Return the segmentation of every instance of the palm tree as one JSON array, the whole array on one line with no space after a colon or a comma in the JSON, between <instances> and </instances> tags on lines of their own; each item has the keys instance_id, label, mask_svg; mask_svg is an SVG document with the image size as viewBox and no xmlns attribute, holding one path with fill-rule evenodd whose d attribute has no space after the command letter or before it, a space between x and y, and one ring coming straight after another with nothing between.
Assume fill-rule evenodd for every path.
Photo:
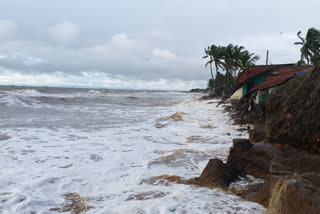
<instances>
[{"instance_id":1,"label":"palm tree","mask_svg":"<svg viewBox=\"0 0 320 214\"><path fill-rule=\"evenodd\" d=\"M212 69L212 63L214 62L216 70L217 73L219 69L219 68L223 68L222 65L222 58L223 54L222 51L222 47L220 46L212 45L205 49L205 53L206 55L202 57L205 58L209 58L209 62L208 60L205 65L206 67L209 65L210 65L210 69L212 80L214 80ZM212 84L211 85L212 87Z\"/></svg>"},{"instance_id":2,"label":"palm tree","mask_svg":"<svg viewBox=\"0 0 320 214\"><path fill-rule=\"evenodd\" d=\"M208 86L215 87L217 93L217 89L225 91L230 89L236 80L237 75L237 71L243 70L253 65L260 57L248 51L242 46L230 44L227 47L221 46L212 45L205 49L205 53L206 55L202 58L209 58L205 65L206 67L210 64L210 70L212 79L208 81ZM215 65L216 71L216 77L214 80L212 69L212 63L216 64ZM225 70L225 74L219 73L219 69Z\"/></svg>"},{"instance_id":3,"label":"palm tree","mask_svg":"<svg viewBox=\"0 0 320 214\"><path fill-rule=\"evenodd\" d=\"M212 45L210 48L210 52L213 60L215 64L216 72L220 71L219 70L219 68L223 69L223 61L222 63L223 57L223 47L221 46Z\"/></svg>"},{"instance_id":4,"label":"palm tree","mask_svg":"<svg viewBox=\"0 0 320 214\"><path fill-rule=\"evenodd\" d=\"M227 73L231 71L232 68L234 63L233 64L234 53L233 55L234 50L234 46L231 44L227 45L229 46L223 47L222 48L224 62L223 65L224 69Z\"/></svg>"},{"instance_id":5,"label":"palm tree","mask_svg":"<svg viewBox=\"0 0 320 214\"><path fill-rule=\"evenodd\" d=\"M319 65L320 63L320 54L318 54L314 56L311 60L314 65Z\"/></svg>"},{"instance_id":6,"label":"palm tree","mask_svg":"<svg viewBox=\"0 0 320 214\"><path fill-rule=\"evenodd\" d=\"M209 58L209 61L206 62L205 66L206 68L209 64L210 66L210 70L212 79L214 79L212 71L212 68L213 58L211 54L211 47L208 47L208 48L204 50L206 55L201 58Z\"/></svg>"},{"instance_id":7,"label":"palm tree","mask_svg":"<svg viewBox=\"0 0 320 214\"><path fill-rule=\"evenodd\" d=\"M233 67L233 73L234 71L233 75L234 83L236 80L237 74L237 70L241 69L241 61L243 57L243 55L247 52L243 46L239 46L237 45L233 47L233 63L232 61Z\"/></svg>"},{"instance_id":8,"label":"palm tree","mask_svg":"<svg viewBox=\"0 0 320 214\"><path fill-rule=\"evenodd\" d=\"M257 60L261 59L260 58L259 56L254 54L255 53L249 53L249 51L245 50L247 51L242 52L242 53L239 57L238 66L240 70L244 70L248 68L249 67L253 66Z\"/></svg>"},{"instance_id":9,"label":"palm tree","mask_svg":"<svg viewBox=\"0 0 320 214\"><path fill-rule=\"evenodd\" d=\"M313 54L313 56L318 55L320 54L320 31L314 28L310 28L307 33L306 38L307 41L310 41L311 45L310 44L310 49Z\"/></svg>"},{"instance_id":10,"label":"palm tree","mask_svg":"<svg viewBox=\"0 0 320 214\"><path fill-rule=\"evenodd\" d=\"M298 32L297 35L301 42L295 42L294 44L298 45L302 45L301 50L300 48L301 54L301 60L299 61L304 61L305 58L307 62L308 67L310 64L310 60L311 62L315 60L314 58L318 58L318 56L320 53L320 31L314 28L310 28L307 33L306 38L303 38L301 35L301 31Z\"/></svg>"},{"instance_id":11,"label":"palm tree","mask_svg":"<svg viewBox=\"0 0 320 214\"><path fill-rule=\"evenodd\" d=\"M239 68L240 60L241 56L245 51L243 46L239 46L237 45L235 46L232 44L227 45L229 46L223 47L223 57L224 61L223 65L224 69L226 72L226 80L230 82L232 78L234 82L236 78L236 73Z\"/></svg>"}]
</instances>

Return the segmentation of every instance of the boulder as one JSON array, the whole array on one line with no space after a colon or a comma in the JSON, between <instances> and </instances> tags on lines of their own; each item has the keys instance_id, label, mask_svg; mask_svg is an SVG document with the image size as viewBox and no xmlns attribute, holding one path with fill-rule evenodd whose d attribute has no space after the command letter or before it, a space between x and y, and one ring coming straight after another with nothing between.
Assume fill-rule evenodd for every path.
<instances>
[{"instance_id":1,"label":"boulder","mask_svg":"<svg viewBox=\"0 0 320 214\"><path fill-rule=\"evenodd\" d=\"M268 173L269 165L271 158L268 149L264 149L259 145L255 145L251 144L249 140L245 139L233 139L233 147L231 147L227 162L228 167L236 174L242 176L249 174L255 177L261 178L265 178L266 174Z\"/></svg>"},{"instance_id":2,"label":"boulder","mask_svg":"<svg viewBox=\"0 0 320 214\"><path fill-rule=\"evenodd\" d=\"M196 179L196 183L200 186L215 187L219 187L223 189L227 189L229 185L235 178L234 176L235 176L225 163L218 159L210 159L208 163L199 178Z\"/></svg>"},{"instance_id":3,"label":"boulder","mask_svg":"<svg viewBox=\"0 0 320 214\"><path fill-rule=\"evenodd\" d=\"M271 199L266 213L269 214L291 214L295 213L312 214L320 214L320 174L306 173L301 175L295 175L290 177L279 179L274 186Z\"/></svg>"}]
</instances>

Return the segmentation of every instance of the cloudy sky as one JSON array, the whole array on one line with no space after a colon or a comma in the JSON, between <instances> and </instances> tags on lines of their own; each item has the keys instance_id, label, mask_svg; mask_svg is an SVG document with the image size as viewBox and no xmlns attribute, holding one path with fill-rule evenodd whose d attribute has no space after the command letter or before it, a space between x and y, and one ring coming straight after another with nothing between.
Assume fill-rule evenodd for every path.
<instances>
[{"instance_id":1,"label":"cloudy sky","mask_svg":"<svg viewBox=\"0 0 320 214\"><path fill-rule=\"evenodd\" d=\"M300 30L305 34L308 28L313 27L320 28L319 0L270 0L266 1L246 0L112 0L0 0L0 85L30 85L96 87L142 89L154 89L187 90L197 87L205 87L206 81L210 76L209 69L204 67L205 61L202 59L204 48L211 44L224 45L231 43L245 46L249 50L261 56L260 63L265 63L265 52L269 49L271 64L296 62L299 58L299 47L292 44L297 40L296 33Z\"/></svg>"}]
</instances>

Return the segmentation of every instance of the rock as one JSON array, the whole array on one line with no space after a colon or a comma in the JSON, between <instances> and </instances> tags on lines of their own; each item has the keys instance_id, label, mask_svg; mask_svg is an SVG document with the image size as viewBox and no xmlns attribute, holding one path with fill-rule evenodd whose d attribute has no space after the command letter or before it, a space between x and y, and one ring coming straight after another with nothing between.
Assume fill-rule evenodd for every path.
<instances>
[{"instance_id":1,"label":"rock","mask_svg":"<svg viewBox=\"0 0 320 214\"><path fill-rule=\"evenodd\" d=\"M244 148L246 150L247 148L251 148L252 146L252 145L248 139L238 138L234 139L233 140L233 145L232 149L233 147L238 148Z\"/></svg>"},{"instance_id":2,"label":"rock","mask_svg":"<svg viewBox=\"0 0 320 214\"><path fill-rule=\"evenodd\" d=\"M165 126L165 125L160 123L156 123L155 126L155 127L160 128L166 127Z\"/></svg>"},{"instance_id":3,"label":"rock","mask_svg":"<svg viewBox=\"0 0 320 214\"><path fill-rule=\"evenodd\" d=\"M210 159L208 163L200 176L200 177L193 178L186 180L185 180L178 176L174 175L167 175L167 174L159 176L152 177L143 181L143 183L150 183L154 184L160 180L165 180L171 182L182 184L196 185L204 187L217 188L217 187L226 190L231 182L238 178L236 175L232 174L232 171L230 171L225 163L218 159Z\"/></svg>"},{"instance_id":4,"label":"rock","mask_svg":"<svg viewBox=\"0 0 320 214\"><path fill-rule=\"evenodd\" d=\"M242 176L249 174L255 177L265 179L268 174L279 175L291 175L294 173L303 173L307 172L320 173L320 156L316 154L287 145L281 145L281 148L275 144L272 144L264 142L252 144L247 139L234 139L233 144L228 157L227 164L232 170Z\"/></svg>"},{"instance_id":5,"label":"rock","mask_svg":"<svg viewBox=\"0 0 320 214\"><path fill-rule=\"evenodd\" d=\"M240 175L242 176L251 175L257 178L265 179L265 183L252 185L246 190L237 194L247 200L256 202L266 207L267 207L273 191L272 192L274 186L279 179L288 179L297 174L313 173L318 176L320 176L320 155L313 153L287 145L283 145L279 146L264 142L260 143L252 144L246 139L235 139L233 142L233 146L230 150L226 166L234 175ZM310 183L311 187L314 185Z\"/></svg>"},{"instance_id":6,"label":"rock","mask_svg":"<svg viewBox=\"0 0 320 214\"><path fill-rule=\"evenodd\" d=\"M197 180L197 184L200 186L215 187L219 187L225 189L227 189L230 183L234 180L235 180L234 176L230 170L228 169L227 165L223 163L220 159L210 159L208 163L200 176Z\"/></svg>"},{"instance_id":7,"label":"rock","mask_svg":"<svg viewBox=\"0 0 320 214\"><path fill-rule=\"evenodd\" d=\"M249 141L254 144L255 143L261 142L265 140L266 139L266 135L264 130L263 130L252 129L248 131L249 135Z\"/></svg>"},{"instance_id":8,"label":"rock","mask_svg":"<svg viewBox=\"0 0 320 214\"><path fill-rule=\"evenodd\" d=\"M295 213L312 214L320 214L320 174L306 173L305 174L292 176L287 178L279 179L276 183L273 189L272 196L270 200L268 208L266 214L291 214Z\"/></svg>"},{"instance_id":9,"label":"rock","mask_svg":"<svg viewBox=\"0 0 320 214\"><path fill-rule=\"evenodd\" d=\"M227 189L230 183L238 179L238 176L245 176L249 174L259 178L265 178L269 168L270 159L266 153L265 155L262 151L252 149L253 145L246 139L233 139L233 146L230 150L230 153L226 164L218 159L210 159L208 163L202 173L200 177L193 179L195 180L190 182L200 186L215 187L219 187L223 189ZM255 157L254 160L251 158ZM255 161L258 162L256 165Z\"/></svg>"},{"instance_id":10,"label":"rock","mask_svg":"<svg viewBox=\"0 0 320 214\"><path fill-rule=\"evenodd\" d=\"M261 150L258 146L253 147L249 140L245 139L233 139L233 146L230 151L227 162L228 167L236 174L243 176L243 177L248 174L258 178L265 178L269 168L269 164L271 159L269 154L265 151Z\"/></svg>"},{"instance_id":11,"label":"rock","mask_svg":"<svg viewBox=\"0 0 320 214\"><path fill-rule=\"evenodd\" d=\"M182 121L183 120L182 115L186 114L182 112L177 112L171 116L170 115L170 119L177 121Z\"/></svg>"},{"instance_id":12,"label":"rock","mask_svg":"<svg viewBox=\"0 0 320 214\"><path fill-rule=\"evenodd\" d=\"M271 197L273 188L276 182L279 178L278 176L267 176L265 181L263 182L265 183L261 183L250 185L249 186L246 190L243 191L239 194L237 195L239 196L246 200L255 202L260 204L264 206L264 207L268 207L269 201Z\"/></svg>"}]
</instances>

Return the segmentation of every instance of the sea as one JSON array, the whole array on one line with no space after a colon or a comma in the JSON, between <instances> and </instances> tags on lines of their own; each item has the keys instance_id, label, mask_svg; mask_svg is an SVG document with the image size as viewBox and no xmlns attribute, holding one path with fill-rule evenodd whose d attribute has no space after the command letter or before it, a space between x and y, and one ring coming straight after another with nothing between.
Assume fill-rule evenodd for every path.
<instances>
[{"instance_id":1,"label":"sea","mask_svg":"<svg viewBox=\"0 0 320 214\"><path fill-rule=\"evenodd\" d=\"M187 179L199 176L210 158L220 158L225 162L234 138L248 138L247 133L240 130L241 127L234 124L222 106L217 107L218 100L200 101L202 94L179 92L147 91L32 87L0 86L0 214L90 213L95 214L121 214L212 213L216 214L223 213L262 213L266 210L261 205L243 200L230 192L191 185L178 184L163 180L155 180L151 178L165 174L178 176ZM176 113L182 117L175 121L171 116ZM239 184L246 184L246 180L242 180Z\"/></svg>"}]
</instances>

